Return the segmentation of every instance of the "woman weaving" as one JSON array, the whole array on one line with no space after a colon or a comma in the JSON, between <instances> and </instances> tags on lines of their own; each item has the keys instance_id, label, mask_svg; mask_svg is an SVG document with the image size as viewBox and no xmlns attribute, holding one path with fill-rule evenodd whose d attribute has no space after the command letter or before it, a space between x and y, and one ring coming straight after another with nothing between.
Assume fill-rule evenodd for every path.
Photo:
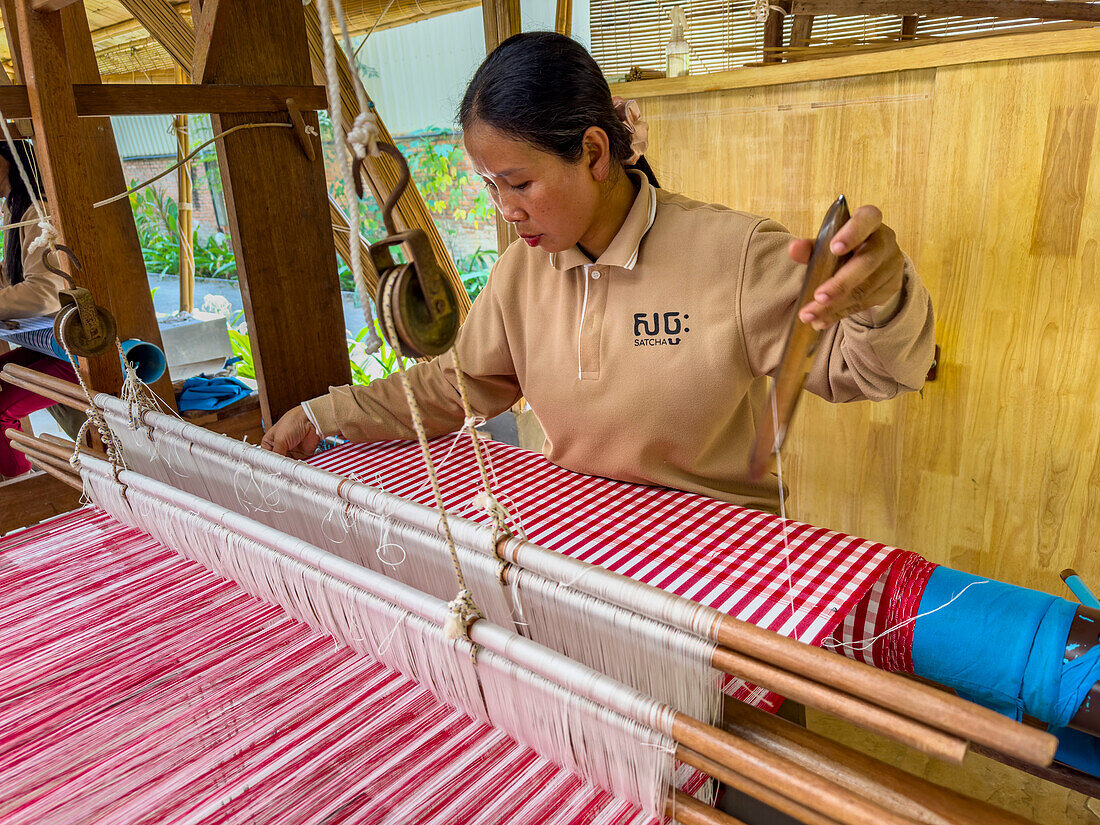
<instances>
[{"instance_id":1,"label":"woman weaving","mask_svg":"<svg viewBox=\"0 0 1100 825\"><path fill-rule=\"evenodd\" d=\"M474 411L489 418L526 396L546 434L543 452L554 463L576 472L691 491L750 507L775 509L779 494L773 478L752 482L747 471L758 420L767 413L765 377L778 367L812 242L793 238L775 222L662 191L635 143L644 130L620 119L600 68L582 46L553 32L512 36L484 60L467 89L459 112L467 150L501 214L522 236L503 253L463 326L456 342ZM802 320L825 332L805 388L833 402L886 399L921 386L933 355L933 322L929 296L876 208L865 205L835 236L833 252L855 254L798 312ZM287 413L265 436L263 446L298 458L313 453L320 436L339 434L356 441L415 438L402 388L395 378L360 387L339 387ZM454 378L454 358L448 354L412 368L409 375L430 437L460 429L465 418Z\"/></svg>"},{"instance_id":2,"label":"woman weaving","mask_svg":"<svg viewBox=\"0 0 1100 825\"><path fill-rule=\"evenodd\" d=\"M3 264L0 270L0 323L9 320L55 314L60 308L58 293L70 285L48 269L41 257L46 248L35 244L45 230L33 224L13 227L5 231ZM35 200L41 202L42 196L34 153L28 142L20 140L10 143L0 141L0 197L4 197L3 224L24 223L36 219ZM0 480L23 475L32 469L24 454L13 449L3 433L8 429L21 430L20 419L56 403L10 384L0 381ZM71 364L21 348L0 356L0 367L9 363L29 367L45 374L75 382L75 374ZM18 170L16 154L20 165L28 172L32 189L28 188Z\"/></svg>"}]
</instances>

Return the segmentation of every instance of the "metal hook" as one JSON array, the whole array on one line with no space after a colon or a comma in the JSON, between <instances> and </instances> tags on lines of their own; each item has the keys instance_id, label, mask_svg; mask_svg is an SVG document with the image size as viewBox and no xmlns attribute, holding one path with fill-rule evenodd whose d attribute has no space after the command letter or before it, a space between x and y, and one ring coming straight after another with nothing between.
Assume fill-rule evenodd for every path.
<instances>
[{"instance_id":1,"label":"metal hook","mask_svg":"<svg viewBox=\"0 0 1100 825\"><path fill-rule=\"evenodd\" d=\"M64 253L79 272L83 272L83 266L78 256L67 246L60 244L55 244L53 248L47 248L43 250L42 257L42 263L50 272L65 279L71 288L77 288L73 278L64 270L51 264L49 257L51 252L59 252Z\"/></svg>"}]
</instances>

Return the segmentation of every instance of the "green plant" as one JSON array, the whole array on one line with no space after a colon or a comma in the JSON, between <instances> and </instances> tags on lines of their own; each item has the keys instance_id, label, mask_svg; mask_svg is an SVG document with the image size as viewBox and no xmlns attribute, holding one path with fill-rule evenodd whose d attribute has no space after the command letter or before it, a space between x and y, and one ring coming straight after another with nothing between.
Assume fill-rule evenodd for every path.
<instances>
[{"instance_id":1,"label":"green plant","mask_svg":"<svg viewBox=\"0 0 1100 825\"><path fill-rule=\"evenodd\" d=\"M410 365L410 360L402 357L386 341L382 334L379 321L375 319L373 323L374 331L381 341L381 347L377 353L367 353L362 343L372 328L364 326L353 339L349 339L349 356L354 384L367 385L376 377L387 377L400 369L399 357L406 366ZM378 375L371 374L378 371Z\"/></svg>"},{"instance_id":2,"label":"green plant","mask_svg":"<svg viewBox=\"0 0 1100 825\"><path fill-rule=\"evenodd\" d=\"M154 187L149 187L129 195L146 269L151 272L179 275L179 243L178 206L175 200ZM192 243L196 276L228 279L236 277L236 262L229 237L223 233L214 233L204 241L193 230Z\"/></svg>"},{"instance_id":3,"label":"green plant","mask_svg":"<svg viewBox=\"0 0 1100 825\"><path fill-rule=\"evenodd\" d=\"M236 372L239 377L256 379L255 365L246 323L242 322L243 311L238 313L228 324L228 330L233 357L238 359L236 363Z\"/></svg>"}]
</instances>

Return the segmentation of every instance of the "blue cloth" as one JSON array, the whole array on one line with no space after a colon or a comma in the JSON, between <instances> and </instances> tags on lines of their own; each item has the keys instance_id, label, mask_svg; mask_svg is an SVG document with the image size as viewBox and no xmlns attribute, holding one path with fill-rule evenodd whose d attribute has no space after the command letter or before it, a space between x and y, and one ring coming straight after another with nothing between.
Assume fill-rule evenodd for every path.
<instances>
[{"instance_id":1,"label":"blue cloth","mask_svg":"<svg viewBox=\"0 0 1100 825\"><path fill-rule=\"evenodd\" d=\"M203 375L188 379L184 383L179 399L179 408L180 412L193 410L204 411L215 411L251 395L251 389L236 378L228 377L211 378Z\"/></svg>"},{"instance_id":2,"label":"blue cloth","mask_svg":"<svg viewBox=\"0 0 1100 825\"><path fill-rule=\"evenodd\" d=\"M916 674L953 688L967 698L1019 720L1025 712L1059 729L1068 723L1094 683L1100 679L1100 645L1067 663L1064 650L1077 605L1061 598L939 567L932 574L921 600L919 615L946 606L915 621L912 657ZM951 602L968 585L974 585Z\"/></svg>"},{"instance_id":3,"label":"blue cloth","mask_svg":"<svg viewBox=\"0 0 1100 825\"><path fill-rule=\"evenodd\" d=\"M1055 756L1056 761L1094 776L1100 776L1100 739L1083 732L1068 728L1052 728L1048 731L1054 735L1060 740Z\"/></svg>"}]
</instances>

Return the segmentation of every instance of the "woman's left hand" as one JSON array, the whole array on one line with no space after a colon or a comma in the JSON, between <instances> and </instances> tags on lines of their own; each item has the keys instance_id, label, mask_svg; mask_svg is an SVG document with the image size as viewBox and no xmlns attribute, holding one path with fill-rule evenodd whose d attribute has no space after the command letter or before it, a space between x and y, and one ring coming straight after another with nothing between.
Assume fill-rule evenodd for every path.
<instances>
[{"instance_id":1,"label":"woman's left hand","mask_svg":"<svg viewBox=\"0 0 1100 825\"><path fill-rule=\"evenodd\" d=\"M834 276L818 287L811 301L799 310L799 319L817 330L823 330L856 312L884 304L891 300L902 289L904 260L893 230L883 224L881 211L872 205L858 207L847 223L838 231L831 244L831 250L838 255L853 252L852 258L840 268ZM796 239L790 243L788 251L791 258L802 265L808 263L814 244L812 239Z\"/></svg>"}]
</instances>

